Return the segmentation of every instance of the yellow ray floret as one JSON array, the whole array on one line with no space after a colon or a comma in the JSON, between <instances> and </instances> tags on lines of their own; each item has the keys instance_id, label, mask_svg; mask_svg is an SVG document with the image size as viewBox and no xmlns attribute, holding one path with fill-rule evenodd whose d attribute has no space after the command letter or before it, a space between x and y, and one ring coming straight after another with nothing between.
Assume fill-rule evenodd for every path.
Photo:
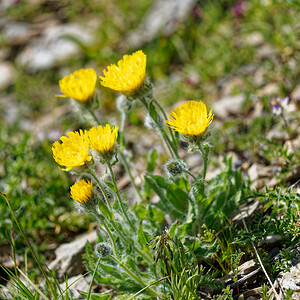
<instances>
[{"instance_id":1,"label":"yellow ray floret","mask_svg":"<svg viewBox=\"0 0 300 300\"><path fill-rule=\"evenodd\" d=\"M190 136L199 136L203 134L206 130L210 123L212 122L213 118L212 109L208 114L206 106L203 102L199 101L200 102L194 101L186 101L185 103L178 106L172 111L170 112L169 117L170 121L168 120L166 121L168 126L172 128L178 132Z\"/></svg>"},{"instance_id":2,"label":"yellow ray floret","mask_svg":"<svg viewBox=\"0 0 300 300\"><path fill-rule=\"evenodd\" d=\"M93 186L92 181L81 179L73 185L70 188L71 197L75 200L81 203L81 204L85 204L91 200L93 192Z\"/></svg>"},{"instance_id":3,"label":"yellow ray floret","mask_svg":"<svg viewBox=\"0 0 300 300\"><path fill-rule=\"evenodd\" d=\"M93 96L97 79L97 73L92 69L81 69L76 71L60 80L59 83L61 90L64 95L56 95L59 97L68 97L72 98L77 101L81 102L85 102Z\"/></svg>"},{"instance_id":4,"label":"yellow ray floret","mask_svg":"<svg viewBox=\"0 0 300 300\"><path fill-rule=\"evenodd\" d=\"M71 132L67 133L68 137L64 136L60 137L61 143L57 141L53 144L52 150L55 161L60 165L66 167L63 171L68 171L73 168L80 167L84 165L92 159L92 157L89 152L89 143L88 136L81 130L78 132Z\"/></svg>"},{"instance_id":5,"label":"yellow ray floret","mask_svg":"<svg viewBox=\"0 0 300 300\"><path fill-rule=\"evenodd\" d=\"M90 142L90 147L101 154L103 154L107 153L112 150L115 144L118 135L118 131L119 127L117 126L112 126L112 127L108 124L107 123L105 127L104 127L100 125L96 127L92 127L88 132L88 134Z\"/></svg>"},{"instance_id":6,"label":"yellow ray floret","mask_svg":"<svg viewBox=\"0 0 300 300\"><path fill-rule=\"evenodd\" d=\"M114 90L120 91L126 93L131 93L139 89L143 83L145 79L146 63L146 55L140 50L130 55L124 55L122 60L118 60L118 65L113 64L107 67L107 71L104 69L104 76L100 76L101 84Z\"/></svg>"}]
</instances>

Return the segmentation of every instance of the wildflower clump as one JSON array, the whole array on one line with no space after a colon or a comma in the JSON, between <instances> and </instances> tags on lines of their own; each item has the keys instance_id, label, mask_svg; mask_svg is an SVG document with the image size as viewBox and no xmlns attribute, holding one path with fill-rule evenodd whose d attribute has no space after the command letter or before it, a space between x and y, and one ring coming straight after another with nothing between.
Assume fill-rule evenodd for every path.
<instances>
[{"instance_id":1,"label":"wildflower clump","mask_svg":"<svg viewBox=\"0 0 300 300\"><path fill-rule=\"evenodd\" d=\"M212 109L208 114L206 106L201 100L199 102L191 100L192 101L187 101L183 104L180 105L170 112L169 116L169 120L166 121L169 127L173 128L176 131L180 133L189 137L199 137L205 133L213 118Z\"/></svg>"},{"instance_id":2,"label":"wildflower clump","mask_svg":"<svg viewBox=\"0 0 300 300\"><path fill-rule=\"evenodd\" d=\"M117 65L113 64L107 67L107 71L103 70L104 76L100 76L101 84L106 87L125 93L136 93L142 86L145 80L146 62L146 55L140 50L130 55L124 55L122 59L118 61Z\"/></svg>"},{"instance_id":3,"label":"wildflower clump","mask_svg":"<svg viewBox=\"0 0 300 300\"><path fill-rule=\"evenodd\" d=\"M101 126L101 125L93 127L87 132L89 139L90 146L96 153L102 157L110 157L114 154L114 150L116 142L118 135L118 131L119 127L117 126L111 126L108 124L104 125L106 126Z\"/></svg>"},{"instance_id":4,"label":"wildflower clump","mask_svg":"<svg viewBox=\"0 0 300 300\"><path fill-rule=\"evenodd\" d=\"M89 143L88 136L81 130L78 132L71 132L67 133L67 137L63 135L60 139L61 143L57 141L53 144L52 148L53 156L56 162L60 165L65 167L64 169L60 169L64 171L68 171L74 168L78 168L82 167L92 160L92 156L90 155L89 148Z\"/></svg>"},{"instance_id":5,"label":"wildflower clump","mask_svg":"<svg viewBox=\"0 0 300 300\"><path fill-rule=\"evenodd\" d=\"M97 81L97 76L96 72L92 69L80 69L65 77L59 81L60 89L64 95L56 95L59 97L69 97L79 102L83 103L91 99L94 94L95 90L95 86Z\"/></svg>"},{"instance_id":6,"label":"wildflower clump","mask_svg":"<svg viewBox=\"0 0 300 300\"><path fill-rule=\"evenodd\" d=\"M82 179L80 180L70 187L70 193L72 198L81 204L86 204L92 199L93 193L93 185L92 181Z\"/></svg>"}]
</instances>

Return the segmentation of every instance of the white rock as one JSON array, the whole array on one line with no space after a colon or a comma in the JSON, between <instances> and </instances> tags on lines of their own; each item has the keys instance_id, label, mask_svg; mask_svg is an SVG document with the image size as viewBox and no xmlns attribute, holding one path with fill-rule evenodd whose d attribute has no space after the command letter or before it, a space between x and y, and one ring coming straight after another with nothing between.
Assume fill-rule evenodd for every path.
<instances>
[{"instance_id":1,"label":"white rock","mask_svg":"<svg viewBox=\"0 0 300 300\"><path fill-rule=\"evenodd\" d=\"M78 274L81 274L84 270L83 262L81 257L85 250L85 245L87 241L92 243L97 241L97 234L95 230L93 232L85 234L76 238L73 242L60 245L55 251L56 258L48 265L49 269L57 271L57 275L60 280L65 276L71 277Z\"/></svg>"},{"instance_id":2,"label":"white rock","mask_svg":"<svg viewBox=\"0 0 300 300\"><path fill-rule=\"evenodd\" d=\"M20 65L25 66L32 71L42 69L52 68L55 64L80 53L80 48L77 43L67 37L71 37L86 45L91 43L93 40L93 36L90 30L87 29L76 24L67 24L65 25L61 25L46 29L41 37L33 40L17 57L17 61Z\"/></svg>"},{"instance_id":3,"label":"white rock","mask_svg":"<svg viewBox=\"0 0 300 300\"><path fill-rule=\"evenodd\" d=\"M250 34L245 38L245 42L249 45L255 47L262 45L264 43L264 39L263 35L259 32L254 32Z\"/></svg>"},{"instance_id":4,"label":"white rock","mask_svg":"<svg viewBox=\"0 0 300 300\"><path fill-rule=\"evenodd\" d=\"M214 114L218 117L222 119L224 119L230 115L231 114L235 115L240 113L241 111L242 105L247 97L243 94L239 94L237 95L231 96L227 96L216 101L214 108Z\"/></svg>"},{"instance_id":5,"label":"white rock","mask_svg":"<svg viewBox=\"0 0 300 300\"><path fill-rule=\"evenodd\" d=\"M37 34L37 32L31 24L23 22L9 22L4 26L3 31L3 36L4 40L8 42L9 44L14 45L24 44L30 40L33 36Z\"/></svg>"},{"instance_id":6,"label":"white rock","mask_svg":"<svg viewBox=\"0 0 300 300\"><path fill-rule=\"evenodd\" d=\"M157 0L152 6L146 15L143 21L136 30L130 33L127 39L128 44L133 47L137 47L143 44L143 43L151 41L157 33L162 32L166 35L170 35L185 18L188 13L192 8L196 1L194 0Z\"/></svg>"},{"instance_id":7,"label":"white rock","mask_svg":"<svg viewBox=\"0 0 300 300\"><path fill-rule=\"evenodd\" d=\"M291 100L296 102L300 102L300 85L297 85L295 89L292 91L291 96Z\"/></svg>"},{"instance_id":8,"label":"white rock","mask_svg":"<svg viewBox=\"0 0 300 300\"><path fill-rule=\"evenodd\" d=\"M15 79L14 73L14 69L12 63L8 62L1 62L0 65L0 90L5 88L9 86L14 83Z\"/></svg>"},{"instance_id":9,"label":"white rock","mask_svg":"<svg viewBox=\"0 0 300 300\"><path fill-rule=\"evenodd\" d=\"M80 294L78 291L88 292L89 290L90 284L92 279L92 275L88 274L90 275L83 277L83 275L79 274L79 275L68 278L67 284L70 286L68 290L71 291L74 300L80 298ZM66 283L64 282L60 284L60 287L63 289L61 290L65 290L66 286ZM66 293L62 294L65 295L65 294Z\"/></svg>"},{"instance_id":10,"label":"white rock","mask_svg":"<svg viewBox=\"0 0 300 300\"><path fill-rule=\"evenodd\" d=\"M272 96L277 96L280 92L279 86L275 83L270 83L268 84L258 91L257 95L261 97L264 96L269 96L274 95Z\"/></svg>"}]
</instances>

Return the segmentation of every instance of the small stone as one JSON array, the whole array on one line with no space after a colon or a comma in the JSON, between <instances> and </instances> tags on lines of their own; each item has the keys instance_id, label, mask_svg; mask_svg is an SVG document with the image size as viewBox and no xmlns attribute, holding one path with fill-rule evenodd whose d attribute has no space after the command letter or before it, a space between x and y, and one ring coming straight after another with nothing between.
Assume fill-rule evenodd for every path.
<instances>
[{"instance_id":1,"label":"small stone","mask_svg":"<svg viewBox=\"0 0 300 300\"><path fill-rule=\"evenodd\" d=\"M292 90L291 96L291 100L296 102L300 102L300 85L297 85L293 91Z\"/></svg>"},{"instance_id":2,"label":"small stone","mask_svg":"<svg viewBox=\"0 0 300 300\"><path fill-rule=\"evenodd\" d=\"M241 113L241 109L246 97L244 94L240 94L232 96L227 96L216 101L216 104L214 108L214 112L216 116L222 119L226 119L230 114L235 115Z\"/></svg>"},{"instance_id":3,"label":"small stone","mask_svg":"<svg viewBox=\"0 0 300 300\"><path fill-rule=\"evenodd\" d=\"M235 91L235 89L240 89L243 85L243 80L239 77L235 77L230 80L224 83L224 84L222 88L222 92L224 96L232 95Z\"/></svg>"},{"instance_id":4,"label":"small stone","mask_svg":"<svg viewBox=\"0 0 300 300\"><path fill-rule=\"evenodd\" d=\"M268 132L266 137L268 140L279 141L285 141L289 139L289 134L281 129L282 125L283 124L277 124Z\"/></svg>"},{"instance_id":5,"label":"small stone","mask_svg":"<svg viewBox=\"0 0 300 300\"><path fill-rule=\"evenodd\" d=\"M46 29L41 37L34 39L17 57L16 61L22 66L27 67L29 71L34 71L42 69L47 69L52 67L68 58L78 55L81 51L79 45L67 37L71 37L86 45L92 42L93 36L89 29L80 26L76 24L69 24L54 26Z\"/></svg>"},{"instance_id":6,"label":"small stone","mask_svg":"<svg viewBox=\"0 0 300 300\"><path fill-rule=\"evenodd\" d=\"M274 55L274 48L269 45L263 45L263 46L257 49L256 56L257 58L262 60L264 59L268 59L272 56Z\"/></svg>"},{"instance_id":7,"label":"small stone","mask_svg":"<svg viewBox=\"0 0 300 300\"><path fill-rule=\"evenodd\" d=\"M81 274L79 274L79 275L68 278L68 279L67 283L69 287L68 291L72 293L73 298L76 299L80 298L80 294L79 291L86 292L86 294L89 290L90 285L92 280L92 276L90 273L88 276L84 276ZM65 290L66 286L66 282L64 282L60 284L61 289L64 290ZM63 293L63 296L65 296L65 293Z\"/></svg>"},{"instance_id":8,"label":"small stone","mask_svg":"<svg viewBox=\"0 0 300 300\"><path fill-rule=\"evenodd\" d=\"M14 69L12 63L8 62L1 62L0 65L0 90L6 88L11 85L15 82Z\"/></svg>"},{"instance_id":9,"label":"small stone","mask_svg":"<svg viewBox=\"0 0 300 300\"><path fill-rule=\"evenodd\" d=\"M264 85L265 83L265 79L264 72L262 68L260 68L255 72L254 76L254 80L253 82L256 87L260 87Z\"/></svg>"},{"instance_id":10,"label":"small stone","mask_svg":"<svg viewBox=\"0 0 300 300\"><path fill-rule=\"evenodd\" d=\"M264 96L275 96L279 94L280 92L279 86L275 83L271 83L269 84L268 84L258 91L257 95L261 97Z\"/></svg>"},{"instance_id":11,"label":"small stone","mask_svg":"<svg viewBox=\"0 0 300 300\"><path fill-rule=\"evenodd\" d=\"M259 172L258 174L260 167L261 169L262 165L257 165L259 164L255 163L248 169L248 175L250 179L251 182L252 180L252 182L258 179L259 177Z\"/></svg>"},{"instance_id":12,"label":"small stone","mask_svg":"<svg viewBox=\"0 0 300 300\"><path fill-rule=\"evenodd\" d=\"M32 37L38 34L38 33L31 24L23 22L9 22L4 26L3 31L3 39L11 45L19 45L27 43Z\"/></svg>"},{"instance_id":13,"label":"small stone","mask_svg":"<svg viewBox=\"0 0 300 300\"><path fill-rule=\"evenodd\" d=\"M138 47L145 43L150 41L160 32L167 36L171 34L186 17L193 7L196 1L194 0L158 0L154 2L154 3L146 14L146 15L139 27L131 32L126 39L128 44L132 47Z\"/></svg>"},{"instance_id":14,"label":"small stone","mask_svg":"<svg viewBox=\"0 0 300 300\"><path fill-rule=\"evenodd\" d=\"M255 47L262 45L264 43L264 39L263 35L259 32L254 32L252 33L247 36L246 37L245 42L249 45Z\"/></svg>"},{"instance_id":15,"label":"small stone","mask_svg":"<svg viewBox=\"0 0 300 300\"><path fill-rule=\"evenodd\" d=\"M58 279L62 280L64 276L71 277L80 274L85 271L82 256L85 250L85 245L88 240L91 244L97 241L97 232L93 230L93 232L82 235L78 237L72 242L63 244L58 247L55 251L56 258L50 263L48 267L52 270L56 270L57 272Z\"/></svg>"}]
</instances>

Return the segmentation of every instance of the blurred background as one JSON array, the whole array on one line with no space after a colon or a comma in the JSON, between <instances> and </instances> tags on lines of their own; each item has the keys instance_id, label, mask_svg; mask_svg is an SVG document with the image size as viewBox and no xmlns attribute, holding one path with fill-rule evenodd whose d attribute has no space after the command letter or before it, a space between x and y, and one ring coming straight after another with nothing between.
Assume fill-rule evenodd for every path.
<instances>
[{"instance_id":1,"label":"blurred background","mask_svg":"<svg viewBox=\"0 0 300 300\"><path fill-rule=\"evenodd\" d=\"M142 49L147 56L147 75L154 84L156 98L168 113L178 102L191 99L202 99L215 113L213 145L214 157L213 168L219 168L221 155L233 155L236 166L246 171L257 189L269 182L271 186L281 183L294 182L297 174L287 179L286 160L282 161L272 152L279 144L283 152L290 148L289 139L280 122L274 118L268 104L275 97L291 97L288 111L293 117L290 121L294 142L299 152L300 54L300 7L298 1L274 0L199 0L129 0L125 1L117 0L50 0L1 0L0 5L0 179L0 191L6 193L26 234L49 259L58 243L71 239L75 234L94 228L88 216L78 215L69 196L69 187L73 182L69 175L59 170L52 157L51 145L69 130L75 130L92 125L76 114L67 98L56 98L55 94L60 94L58 80L79 68L94 68L99 76L108 65L117 62L123 55ZM144 111L138 106L131 111L127 128L127 137L129 145L135 154L140 170L144 169L143 160L137 157L145 154L144 149L156 148L165 160L168 154L155 134L149 139L143 124ZM117 123L119 117L116 111L116 93L101 86L99 80L97 84L101 94L101 104L97 113L104 122ZM3 263L9 248L8 238L12 231L9 209L5 203L0 203L0 259ZM269 168L275 165L286 171L279 180L275 175L278 169ZM23 241L17 235L16 240L21 252ZM140 145L134 144L138 136ZM263 175L257 170L266 170Z\"/></svg>"}]
</instances>

